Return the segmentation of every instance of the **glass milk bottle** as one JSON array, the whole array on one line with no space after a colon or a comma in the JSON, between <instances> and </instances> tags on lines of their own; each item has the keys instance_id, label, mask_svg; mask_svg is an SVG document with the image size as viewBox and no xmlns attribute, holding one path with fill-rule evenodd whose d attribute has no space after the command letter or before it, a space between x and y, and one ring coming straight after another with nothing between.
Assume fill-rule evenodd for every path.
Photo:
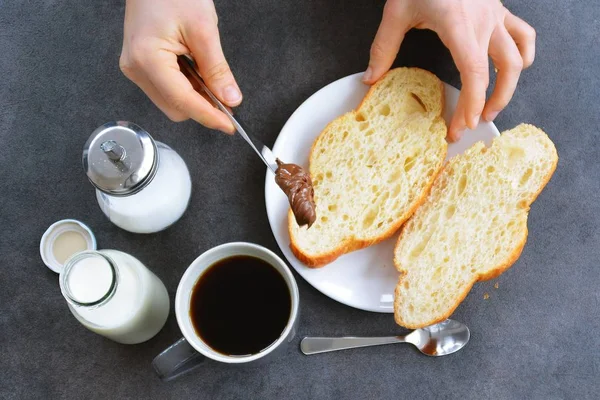
<instances>
[{"instance_id":1,"label":"glass milk bottle","mask_svg":"<svg viewBox=\"0 0 600 400\"><path fill-rule=\"evenodd\" d=\"M166 229L180 218L187 208L191 194L191 181L189 172L183 159L172 149L163 143L154 141L147 131L130 122L119 121L105 124L94 131L84 146L83 155L83 165L90 182L96 187L96 197L101 209L111 222L123 229L135 233L152 233Z\"/></svg>"},{"instance_id":2,"label":"glass milk bottle","mask_svg":"<svg viewBox=\"0 0 600 400\"><path fill-rule=\"evenodd\" d=\"M120 343L133 344L144 342L156 335L163 328L169 313L169 297L163 282L134 257L124 252L113 250L82 251L70 258L60 275L59 280L62 294L65 298L72 313L85 327L94 332Z\"/></svg>"}]
</instances>

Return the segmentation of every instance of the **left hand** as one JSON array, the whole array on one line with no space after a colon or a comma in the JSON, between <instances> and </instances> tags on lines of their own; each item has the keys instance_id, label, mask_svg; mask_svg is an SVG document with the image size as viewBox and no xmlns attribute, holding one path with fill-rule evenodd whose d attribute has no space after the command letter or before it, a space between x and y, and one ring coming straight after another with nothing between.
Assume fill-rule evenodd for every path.
<instances>
[{"instance_id":1,"label":"left hand","mask_svg":"<svg viewBox=\"0 0 600 400\"><path fill-rule=\"evenodd\" d=\"M493 121L498 114L510 101L514 93L522 70L532 64L535 54L535 30L525 22L508 11L499 0L388 0L385 6L381 24L372 45L369 66L363 78L365 83L371 84L377 81L391 66L398 52L406 32L412 28L430 29L436 32L442 41L449 49L460 73L462 84L462 88L457 107L448 131L448 138L452 141L458 140L466 127L473 129L478 125L481 115L487 121ZM486 90L489 84L489 71L488 54L498 71L496 84L492 94L486 104Z\"/></svg>"}]
</instances>

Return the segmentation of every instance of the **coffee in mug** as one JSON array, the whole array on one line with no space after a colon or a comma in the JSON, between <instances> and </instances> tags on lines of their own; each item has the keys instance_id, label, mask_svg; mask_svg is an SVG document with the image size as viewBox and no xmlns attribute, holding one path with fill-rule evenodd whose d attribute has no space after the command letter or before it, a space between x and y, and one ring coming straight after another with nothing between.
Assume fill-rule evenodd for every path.
<instances>
[{"instance_id":1,"label":"coffee in mug","mask_svg":"<svg viewBox=\"0 0 600 400\"><path fill-rule=\"evenodd\" d=\"M279 338L287 325L291 311L291 299L288 287L282 275L269 263L259 258L245 255L237 255L220 260L208 267L198 279L193 288L190 301L190 317L194 330L201 340L214 350L225 355L246 355L255 354L266 348Z\"/></svg>"}]
</instances>

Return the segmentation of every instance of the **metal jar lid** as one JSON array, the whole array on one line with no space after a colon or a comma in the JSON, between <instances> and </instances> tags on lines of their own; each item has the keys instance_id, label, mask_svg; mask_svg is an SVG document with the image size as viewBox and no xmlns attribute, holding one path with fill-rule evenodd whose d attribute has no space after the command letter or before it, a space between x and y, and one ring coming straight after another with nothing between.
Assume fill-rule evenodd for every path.
<instances>
[{"instance_id":1,"label":"metal jar lid","mask_svg":"<svg viewBox=\"0 0 600 400\"><path fill-rule=\"evenodd\" d=\"M105 123L96 129L85 144L82 155L83 167L90 181L96 188L105 193L114 196L127 196L137 193L147 185L153 178L156 172L158 163L158 155L156 145L149 133L134 123L123 121Z\"/></svg>"}]
</instances>

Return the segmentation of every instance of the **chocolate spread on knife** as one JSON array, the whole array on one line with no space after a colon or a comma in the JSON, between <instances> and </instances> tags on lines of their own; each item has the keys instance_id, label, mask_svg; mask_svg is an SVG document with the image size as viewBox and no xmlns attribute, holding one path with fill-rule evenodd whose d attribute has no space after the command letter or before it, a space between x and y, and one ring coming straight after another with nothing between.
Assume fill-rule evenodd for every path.
<instances>
[{"instance_id":1,"label":"chocolate spread on knife","mask_svg":"<svg viewBox=\"0 0 600 400\"><path fill-rule=\"evenodd\" d=\"M293 213L299 226L308 225L309 229L316 219L316 206L314 200L314 191L309 174L296 164L286 164L278 159L276 160L278 167L275 174L275 180L278 185L287 196Z\"/></svg>"}]
</instances>

